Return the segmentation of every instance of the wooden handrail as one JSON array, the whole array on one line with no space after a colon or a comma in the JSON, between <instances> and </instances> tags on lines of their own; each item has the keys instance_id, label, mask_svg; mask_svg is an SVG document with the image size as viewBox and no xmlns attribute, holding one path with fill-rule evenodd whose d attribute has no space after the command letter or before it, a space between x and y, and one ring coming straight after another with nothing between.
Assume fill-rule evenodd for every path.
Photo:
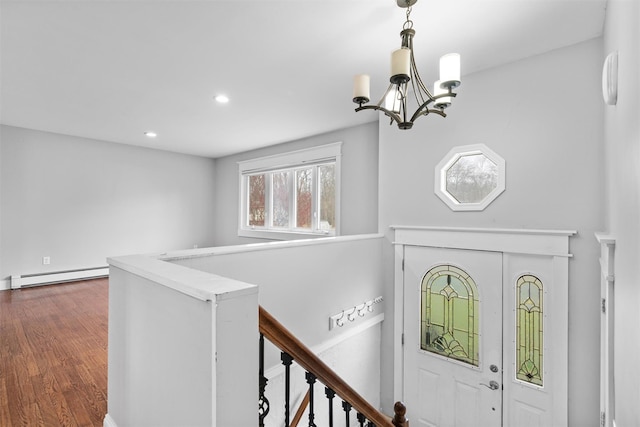
<instances>
[{"instance_id":1,"label":"wooden handrail","mask_svg":"<svg viewBox=\"0 0 640 427\"><path fill-rule=\"evenodd\" d=\"M352 388L317 356L269 313L260 306L259 311L259 327L260 333L282 351L287 353L303 368L314 375L318 380L331 389L342 399L350 404L354 409L362 414L369 420L379 427L394 427L391 418L381 413Z\"/></svg>"}]
</instances>

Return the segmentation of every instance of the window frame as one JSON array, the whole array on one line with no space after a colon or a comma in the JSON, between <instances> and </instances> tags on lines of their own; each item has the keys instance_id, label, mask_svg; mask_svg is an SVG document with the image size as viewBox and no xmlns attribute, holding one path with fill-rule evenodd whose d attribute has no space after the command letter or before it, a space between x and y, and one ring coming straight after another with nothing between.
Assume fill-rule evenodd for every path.
<instances>
[{"instance_id":1,"label":"window frame","mask_svg":"<svg viewBox=\"0 0 640 427\"><path fill-rule=\"evenodd\" d=\"M435 194L453 211L482 211L490 204L501 194L506 190L506 164L503 158L484 144L471 144L473 145L460 146L452 148L442 160L435 166L434 189ZM479 202L460 202L447 189L447 173L452 166L464 156L472 156L475 155L483 155L497 166L497 186Z\"/></svg>"},{"instance_id":2,"label":"window frame","mask_svg":"<svg viewBox=\"0 0 640 427\"><path fill-rule=\"evenodd\" d=\"M282 240L300 239L306 237L324 237L340 235L340 190L341 142L329 144L238 162L239 194L238 236ZM318 221L314 219L319 215L319 184L317 179L319 166L333 164L335 168L335 226L333 230L323 230L317 227ZM296 228L292 224L296 216L296 170L313 168L312 209L313 224L311 229L301 228ZM289 171L290 194L289 207L290 216L289 227L284 228L271 226L272 205L271 182L271 174L285 171ZM248 225L248 209L249 205L248 176L267 174L265 181L265 226Z\"/></svg>"}]
</instances>

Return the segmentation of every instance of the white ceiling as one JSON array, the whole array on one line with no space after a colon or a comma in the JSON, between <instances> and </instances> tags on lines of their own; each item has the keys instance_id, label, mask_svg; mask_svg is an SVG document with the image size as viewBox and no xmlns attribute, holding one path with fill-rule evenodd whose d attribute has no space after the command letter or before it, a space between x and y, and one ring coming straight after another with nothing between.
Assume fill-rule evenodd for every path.
<instances>
[{"instance_id":1,"label":"white ceiling","mask_svg":"<svg viewBox=\"0 0 640 427\"><path fill-rule=\"evenodd\" d=\"M378 97L387 86L390 52L398 47L406 12L392 0L235 0L231 1L153 0L0 0L0 120L3 124L211 157L218 157L377 120L377 112L353 112L352 75L365 72L372 76L372 97ZM420 0L413 8L415 55L423 80L432 81L437 77L438 57L447 52L460 52L464 75L602 35L607 0ZM214 103L213 96L225 92L232 100L225 106ZM149 129L159 133L153 141L142 134Z\"/></svg>"}]
</instances>

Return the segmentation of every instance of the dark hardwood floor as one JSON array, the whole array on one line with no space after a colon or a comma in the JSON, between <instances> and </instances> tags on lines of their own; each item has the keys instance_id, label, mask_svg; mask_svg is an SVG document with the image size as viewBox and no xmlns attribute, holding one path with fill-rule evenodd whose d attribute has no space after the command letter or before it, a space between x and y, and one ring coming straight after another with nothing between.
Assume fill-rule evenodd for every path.
<instances>
[{"instance_id":1,"label":"dark hardwood floor","mask_svg":"<svg viewBox=\"0 0 640 427\"><path fill-rule=\"evenodd\" d=\"M107 407L107 340L108 318L108 278L16 290L0 291L0 427L24 426L102 426Z\"/></svg>"}]
</instances>

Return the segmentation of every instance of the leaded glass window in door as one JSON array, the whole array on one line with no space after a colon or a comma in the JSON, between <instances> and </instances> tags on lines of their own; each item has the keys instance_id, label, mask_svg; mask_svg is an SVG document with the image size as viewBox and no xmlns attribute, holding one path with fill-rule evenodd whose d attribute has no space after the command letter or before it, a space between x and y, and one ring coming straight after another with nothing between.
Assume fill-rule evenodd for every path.
<instances>
[{"instance_id":1,"label":"leaded glass window in door","mask_svg":"<svg viewBox=\"0 0 640 427\"><path fill-rule=\"evenodd\" d=\"M516 326L516 379L539 386L543 386L543 284L540 279L532 275L523 275L516 281L516 305L517 309Z\"/></svg>"},{"instance_id":2,"label":"leaded glass window in door","mask_svg":"<svg viewBox=\"0 0 640 427\"><path fill-rule=\"evenodd\" d=\"M450 265L439 265L429 270L423 278L421 285L421 349L465 362L475 366L479 366L479 313L480 307L476 283L463 269Z\"/></svg>"}]
</instances>

